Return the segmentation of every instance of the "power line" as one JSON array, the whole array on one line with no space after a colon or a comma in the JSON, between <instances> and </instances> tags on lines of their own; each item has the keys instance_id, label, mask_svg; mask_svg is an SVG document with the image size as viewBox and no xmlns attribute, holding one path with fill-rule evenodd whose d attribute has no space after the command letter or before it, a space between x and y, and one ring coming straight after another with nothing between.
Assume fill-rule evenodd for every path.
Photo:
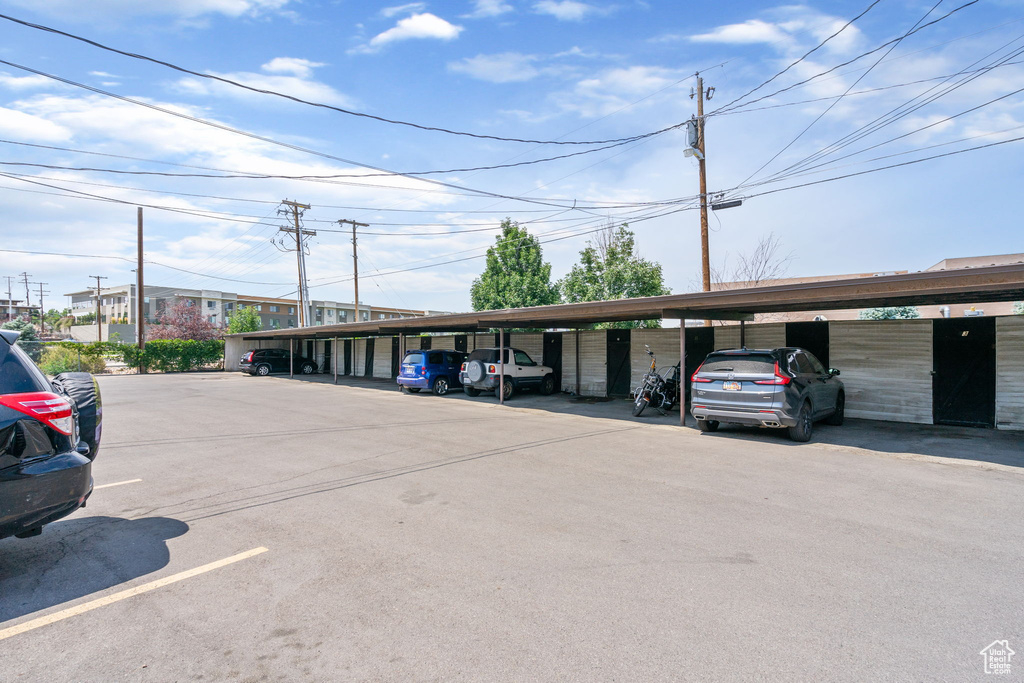
<instances>
[{"instance_id":1,"label":"power line","mask_svg":"<svg viewBox=\"0 0 1024 683\"><path fill-rule=\"evenodd\" d=\"M628 142L664 132L683 124L678 124L658 131L622 138L591 141L533 140L473 133L453 130L440 127L428 126L400 120L387 118L346 109L332 105L307 100L273 90L258 88L220 76L191 70L172 63L135 53L120 50L83 37L46 26L18 19L1 13L0 18L34 29L58 35L88 44L94 47L135 59L149 62L200 78L216 81L253 92L279 97L310 106L327 109L348 115L369 119L385 123L410 127L426 131L440 132L453 135L482 139L540 145L599 145Z\"/></svg>"}]
</instances>

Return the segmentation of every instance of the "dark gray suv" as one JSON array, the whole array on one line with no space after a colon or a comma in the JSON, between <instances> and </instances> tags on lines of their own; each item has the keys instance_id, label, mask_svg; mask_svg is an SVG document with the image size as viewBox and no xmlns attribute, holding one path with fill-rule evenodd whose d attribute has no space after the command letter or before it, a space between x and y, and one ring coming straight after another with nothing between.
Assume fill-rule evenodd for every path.
<instances>
[{"instance_id":1,"label":"dark gray suv","mask_svg":"<svg viewBox=\"0 0 1024 683\"><path fill-rule=\"evenodd\" d=\"M767 350L725 350L712 352L692 376L691 391L691 411L701 432L715 431L721 423L780 428L788 428L790 439L804 443L810 439L815 421L825 419L828 424L842 425L845 413L845 391L843 383L838 379L839 370L825 368L814 355L804 349L787 347Z\"/></svg>"}]
</instances>

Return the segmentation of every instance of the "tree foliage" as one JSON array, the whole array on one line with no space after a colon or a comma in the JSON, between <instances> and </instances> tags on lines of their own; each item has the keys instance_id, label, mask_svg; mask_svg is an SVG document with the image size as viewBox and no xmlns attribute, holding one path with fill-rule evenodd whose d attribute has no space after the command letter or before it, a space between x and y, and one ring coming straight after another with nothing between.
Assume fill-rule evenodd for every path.
<instances>
[{"instance_id":1,"label":"tree foliage","mask_svg":"<svg viewBox=\"0 0 1024 683\"><path fill-rule=\"evenodd\" d=\"M224 352L224 341L220 339L199 340L187 339L156 339L146 343L141 353L137 345L131 344L119 345L118 351L123 361L128 367L136 369L143 363L148 370L155 370L163 372L180 372L208 367L222 363Z\"/></svg>"},{"instance_id":2,"label":"tree foliage","mask_svg":"<svg viewBox=\"0 0 1024 683\"><path fill-rule=\"evenodd\" d=\"M573 267L569 274L556 284L562 302L570 303L666 295L672 293L664 284L661 264L641 258L636 251L634 235L625 224L616 228L610 226L596 235L580 253L580 262ZM602 323L597 327L614 328L660 327L660 320Z\"/></svg>"},{"instance_id":3,"label":"tree foliage","mask_svg":"<svg viewBox=\"0 0 1024 683\"><path fill-rule=\"evenodd\" d=\"M158 323L147 327L147 339L173 339L205 341L220 338L222 331L205 318L201 309L188 299L178 299L173 305L165 308L158 319Z\"/></svg>"},{"instance_id":4,"label":"tree foliage","mask_svg":"<svg viewBox=\"0 0 1024 683\"><path fill-rule=\"evenodd\" d=\"M916 306L904 306L900 307L885 307L866 309L860 312L858 318L862 320L881 320L904 319L915 319L920 318L920 313Z\"/></svg>"},{"instance_id":5,"label":"tree foliage","mask_svg":"<svg viewBox=\"0 0 1024 683\"><path fill-rule=\"evenodd\" d=\"M1024 315L1024 301L1014 303L1013 313L1019 315Z\"/></svg>"},{"instance_id":6,"label":"tree foliage","mask_svg":"<svg viewBox=\"0 0 1024 683\"><path fill-rule=\"evenodd\" d=\"M496 244L487 250L485 271L471 285L471 300L474 311L547 305L557 303L558 299L557 293L550 280L551 265L543 261L540 242L515 222L505 218L501 225L502 234L496 238Z\"/></svg>"},{"instance_id":7,"label":"tree foliage","mask_svg":"<svg viewBox=\"0 0 1024 683\"><path fill-rule=\"evenodd\" d=\"M262 327L262 321L257 311L250 306L245 308L240 308L230 317L228 327L228 332L232 334L259 331Z\"/></svg>"},{"instance_id":8,"label":"tree foliage","mask_svg":"<svg viewBox=\"0 0 1024 683\"><path fill-rule=\"evenodd\" d=\"M65 372L83 371L95 374L104 372L106 368L106 363L102 355L83 352L83 349L74 348L70 345L48 345L42 353L39 363L40 369L46 374L52 376Z\"/></svg>"}]
</instances>

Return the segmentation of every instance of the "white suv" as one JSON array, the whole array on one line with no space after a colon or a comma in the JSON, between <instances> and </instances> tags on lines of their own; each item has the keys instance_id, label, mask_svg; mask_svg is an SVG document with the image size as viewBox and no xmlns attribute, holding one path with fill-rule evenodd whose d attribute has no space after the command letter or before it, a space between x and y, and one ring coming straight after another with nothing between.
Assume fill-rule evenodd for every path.
<instances>
[{"instance_id":1,"label":"white suv","mask_svg":"<svg viewBox=\"0 0 1024 683\"><path fill-rule=\"evenodd\" d=\"M507 347L504 350L504 399L508 400L518 390L534 388L539 390L541 394L548 395L554 392L554 377L552 368L540 365L531 359L527 353L521 350ZM499 348L487 348L473 350L461 367L460 378L466 394L475 397L483 391L497 391L499 384L499 369Z\"/></svg>"}]
</instances>

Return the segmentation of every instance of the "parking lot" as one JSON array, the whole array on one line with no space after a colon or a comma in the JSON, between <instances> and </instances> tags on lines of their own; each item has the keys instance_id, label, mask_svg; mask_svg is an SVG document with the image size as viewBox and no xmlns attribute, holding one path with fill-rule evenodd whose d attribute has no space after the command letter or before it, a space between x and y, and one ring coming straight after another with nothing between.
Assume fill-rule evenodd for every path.
<instances>
[{"instance_id":1,"label":"parking lot","mask_svg":"<svg viewBox=\"0 0 1024 683\"><path fill-rule=\"evenodd\" d=\"M48 527L37 538L0 540L0 656L5 680L101 681L120 680L984 680L980 651L997 639L1024 646L1024 518L1024 440L1019 433L850 421L845 427L819 427L811 444L793 444L781 433L747 429L705 434L678 425L678 413L631 418L625 401L590 402L523 394L502 408L493 397L402 395L389 383L355 380L258 378L232 373L100 377L104 400L104 441L93 469L97 487L86 509Z\"/></svg>"}]
</instances>

